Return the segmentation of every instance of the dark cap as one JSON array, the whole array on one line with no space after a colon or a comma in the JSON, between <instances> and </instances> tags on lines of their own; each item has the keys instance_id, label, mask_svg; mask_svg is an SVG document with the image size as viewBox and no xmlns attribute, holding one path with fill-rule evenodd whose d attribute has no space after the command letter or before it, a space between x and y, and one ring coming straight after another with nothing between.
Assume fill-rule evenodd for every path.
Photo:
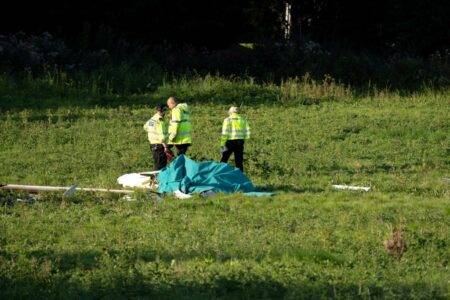
<instances>
[{"instance_id":1,"label":"dark cap","mask_svg":"<svg viewBox=\"0 0 450 300\"><path fill-rule=\"evenodd\" d=\"M167 106L164 104L158 104L156 107L156 111L163 112L167 110Z\"/></svg>"}]
</instances>

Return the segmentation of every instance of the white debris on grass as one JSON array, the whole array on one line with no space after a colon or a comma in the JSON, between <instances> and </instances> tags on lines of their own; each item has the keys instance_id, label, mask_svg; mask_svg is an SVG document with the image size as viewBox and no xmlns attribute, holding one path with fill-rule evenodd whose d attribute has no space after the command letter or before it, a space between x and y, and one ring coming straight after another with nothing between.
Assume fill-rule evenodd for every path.
<instances>
[{"instance_id":1,"label":"white debris on grass","mask_svg":"<svg viewBox=\"0 0 450 300\"><path fill-rule=\"evenodd\" d=\"M128 174L125 174L121 176L117 179L117 183L123 186L123 187L134 188L150 188L151 182L151 177L143 175L140 174L142 173L132 173Z\"/></svg>"},{"instance_id":2,"label":"white debris on grass","mask_svg":"<svg viewBox=\"0 0 450 300\"><path fill-rule=\"evenodd\" d=\"M76 192L77 184L76 186L75 184L71 186L63 193L63 197L72 197Z\"/></svg>"},{"instance_id":3,"label":"white debris on grass","mask_svg":"<svg viewBox=\"0 0 450 300\"><path fill-rule=\"evenodd\" d=\"M192 195L184 193L179 190L175 191L174 190L173 194L176 198L181 199L187 199L192 197Z\"/></svg>"},{"instance_id":4,"label":"white debris on grass","mask_svg":"<svg viewBox=\"0 0 450 300\"><path fill-rule=\"evenodd\" d=\"M349 190L362 191L366 191L366 192L371 190L371 187L358 186L346 185L333 185L332 184L333 188L343 190Z\"/></svg>"}]
</instances>

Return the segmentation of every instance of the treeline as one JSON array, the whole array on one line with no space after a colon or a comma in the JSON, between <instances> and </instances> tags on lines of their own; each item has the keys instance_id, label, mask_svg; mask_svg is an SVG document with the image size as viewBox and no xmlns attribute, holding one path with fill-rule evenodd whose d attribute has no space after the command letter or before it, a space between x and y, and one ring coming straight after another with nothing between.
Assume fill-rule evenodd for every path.
<instances>
[{"instance_id":1,"label":"treeline","mask_svg":"<svg viewBox=\"0 0 450 300\"><path fill-rule=\"evenodd\" d=\"M450 48L450 30L448 30L448 17L450 13L450 2L446 0L427 1L423 0L383 0L373 1L339 0L291 0L287 1L273 0L193 0L189 1L173 0L129 0L125 2L106 0L77 1L61 0L46 0L33 2L15 1L0 11L0 30L3 35L22 31L26 33L38 34L47 31L77 47L94 48L107 48L119 38L152 46L157 44L188 45L213 49L224 48L239 42L273 42L284 38L287 25L285 21L286 3L291 5L291 39L295 42L305 40L313 40L328 48L342 47L361 50L362 49L380 54L403 53L425 56Z\"/></svg>"},{"instance_id":2,"label":"treeline","mask_svg":"<svg viewBox=\"0 0 450 300\"><path fill-rule=\"evenodd\" d=\"M0 73L18 78L48 74L66 74L75 78L85 78L97 73L101 76L121 78L126 71L128 78L141 77L129 89L144 90L149 81L160 82L162 77L173 76L216 74L234 77L251 77L261 81L281 82L289 78L306 76L315 80L331 80L357 88L384 88L409 91L425 88L448 88L450 84L450 31L447 26L450 9L450 1L394 0L365 1L344 0L326 1L322 0L286 1L262 0L220 0L216 1L196 0L191 1L131 0L124 3L109 0L73 1L48 1L26 3L14 2L12 8L0 10ZM289 10L290 22L285 20Z\"/></svg>"}]
</instances>

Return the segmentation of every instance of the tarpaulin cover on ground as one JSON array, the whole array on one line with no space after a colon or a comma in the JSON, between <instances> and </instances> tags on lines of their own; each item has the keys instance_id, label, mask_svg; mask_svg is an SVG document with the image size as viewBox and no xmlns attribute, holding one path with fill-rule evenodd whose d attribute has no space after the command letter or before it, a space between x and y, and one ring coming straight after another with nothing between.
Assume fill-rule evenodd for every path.
<instances>
[{"instance_id":1,"label":"tarpaulin cover on ground","mask_svg":"<svg viewBox=\"0 0 450 300\"><path fill-rule=\"evenodd\" d=\"M272 193L261 193L255 192L255 188L249 179L238 169L228 164L211 161L197 162L183 155L179 156L158 174L157 178L159 186L157 192L164 193L171 193L176 191L180 191L187 194L200 193L208 191L228 193L242 192L251 194L256 196L265 195L269 195Z\"/></svg>"}]
</instances>

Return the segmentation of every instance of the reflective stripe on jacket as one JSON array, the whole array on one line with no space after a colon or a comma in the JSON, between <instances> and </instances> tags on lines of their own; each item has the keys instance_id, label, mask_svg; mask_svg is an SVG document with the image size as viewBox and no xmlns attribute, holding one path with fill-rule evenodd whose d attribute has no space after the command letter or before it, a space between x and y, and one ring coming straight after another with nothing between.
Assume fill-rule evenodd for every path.
<instances>
[{"instance_id":1,"label":"reflective stripe on jacket","mask_svg":"<svg viewBox=\"0 0 450 300\"><path fill-rule=\"evenodd\" d=\"M227 140L248 139L250 138L250 128L248 123L246 119L235 113L224 119L222 129L221 146L225 145Z\"/></svg>"},{"instance_id":2,"label":"reflective stripe on jacket","mask_svg":"<svg viewBox=\"0 0 450 300\"><path fill-rule=\"evenodd\" d=\"M166 143L167 141L168 131L167 133L168 127L167 123L157 112L152 118L145 123L143 127L145 131L147 131L148 135L148 139L151 144L159 144Z\"/></svg>"},{"instance_id":3,"label":"reflective stripe on jacket","mask_svg":"<svg viewBox=\"0 0 450 300\"><path fill-rule=\"evenodd\" d=\"M169 127L169 139L168 144L189 144L192 142L191 133L192 129L190 112L188 106L184 103L180 103L175 106L171 111L171 119Z\"/></svg>"}]
</instances>

